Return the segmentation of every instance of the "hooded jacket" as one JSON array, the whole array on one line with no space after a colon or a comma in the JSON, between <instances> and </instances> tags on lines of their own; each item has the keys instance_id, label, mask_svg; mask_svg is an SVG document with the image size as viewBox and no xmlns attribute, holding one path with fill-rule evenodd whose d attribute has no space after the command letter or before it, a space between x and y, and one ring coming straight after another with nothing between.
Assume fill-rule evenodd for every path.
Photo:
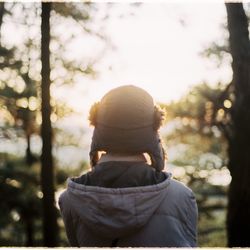
<instances>
[{"instance_id":1,"label":"hooded jacket","mask_svg":"<svg viewBox=\"0 0 250 250\"><path fill-rule=\"evenodd\" d=\"M196 247L197 205L192 191L181 183L171 178L171 174L166 172L158 172L144 162L105 162L97 165L94 170L80 177L68 179L68 184L67 188L61 195L59 199L59 204L66 230L67 236L71 246L82 247L110 247L114 246L123 247Z\"/></svg>"}]
</instances>

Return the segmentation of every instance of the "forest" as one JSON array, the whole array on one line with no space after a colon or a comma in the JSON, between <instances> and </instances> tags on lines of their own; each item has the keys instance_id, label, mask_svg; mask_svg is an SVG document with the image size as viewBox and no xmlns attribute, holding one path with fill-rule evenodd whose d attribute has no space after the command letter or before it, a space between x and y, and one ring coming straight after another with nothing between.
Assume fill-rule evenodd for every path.
<instances>
[{"instance_id":1,"label":"forest","mask_svg":"<svg viewBox=\"0 0 250 250\"><path fill-rule=\"evenodd\" d=\"M166 169L172 173L174 178L184 183L193 190L197 201L199 214L198 223L198 247L250 247L250 188L249 184L250 174L250 51L249 28L250 9L248 4L238 3L209 4L209 10L222 9L219 21L215 18L206 21L218 26L217 38L209 37L210 31L205 29L205 19L210 17L197 14L203 4L191 3L149 3L140 2L132 3L58 2L0 2L0 201L0 246L39 247L65 247L69 246L58 205L58 198L66 186L66 181L69 176L78 176L89 170L89 144L92 132L87 120L89 107L107 90L126 83L130 80L148 90L155 98L157 102L167 113L166 121L160 132L166 146L168 157ZM190 16L201 22L200 28L191 32L192 20ZM202 43L198 54L195 46L199 39L206 39L207 43ZM185 57L187 50L193 50L198 59ZM122 51L121 45L126 43L127 38L128 50ZM196 69L192 64L195 59L200 67ZM202 71L203 64L210 65ZM132 69L137 62L138 68ZM159 81L158 85L153 81Z\"/></svg>"}]
</instances>

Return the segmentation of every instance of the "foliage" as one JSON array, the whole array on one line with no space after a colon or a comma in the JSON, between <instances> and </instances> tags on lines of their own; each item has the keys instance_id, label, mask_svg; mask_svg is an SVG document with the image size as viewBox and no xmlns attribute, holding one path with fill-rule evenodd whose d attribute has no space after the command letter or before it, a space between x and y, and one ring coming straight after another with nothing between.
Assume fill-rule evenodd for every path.
<instances>
[{"instance_id":1,"label":"foliage","mask_svg":"<svg viewBox=\"0 0 250 250\"><path fill-rule=\"evenodd\" d=\"M41 204L42 193L40 190L40 179L39 181L40 164L36 163L31 166L27 165L23 158L18 157L5 153L0 153L0 199L5 202L1 202L0 207L1 212L0 221L1 226L0 231L0 245L9 246L25 246L30 245L29 238L29 234L28 230L32 230L32 240L34 246L42 246L42 234L41 236L42 224L41 218L42 212L42 202ZM73 169L67 168L68 169L57 168L56 177L57 188L58 192L64 187L65 182L69 175L73 176L80 173L87 167L84 163L77 168ZM63 246L67 245L66 236L63 234L64 230L62 230L62 241L59 245ZM63 225L61 221L61 229L63 229Z\"/></svg>"},{"instance_id":2,"label":"foliage","mask_svg":"<svg viewBox=\"0 0 250 250\"><path fill-rule=\"evenodd\" d=\"M36 220L41 216L41 193L39 190L39 180L38 175L39 169L37 165L27 166L23 159L19 159L13 156L2 153L1 158L3 159L0 163L0 173L1 179L0 183L1 187L0 198L5 201L0 204L1 214L1 228L0 237L1 245L27 245L29 240L27 231L30 226L32 231L36 224L39 228L39 221ZM15 232L16 227L19 228L19 232L14 233L19 237L13 237L13 232ZM20 232L26 232L27 238Z\"/></svg>"},{"instance_id":3,"label":"foliage","mask_svg":"<svg viewBox=\"0 0 250 250\"><path fill-rule=\"evenodd\" d=\"M214 214L213 218L209 218L203 217L199 220L198 231L198 245L201 247L226 247L226 236L225 223L225 219L226 215L224 211L219 211Z\"/></svg>"},{"instance_id":4,"label":"foliage","mask_svg":"<svg viewBox=\"0 0 250 250\"><path fill-rule=\"evenodd\" d=\"M179 101L173 102L167 105L161 105L166 108L168 117L168 125L166 128L166 134L165 139L169 148L174 155L173 159L169 164L173 172L175 178L184 182L194 191L197 200L199 212L199 239L201 246L224 246L225 238L220 242L215 243L210 235L219 234L225 235L225 227L222 220L216 227L215 222L218 218L218 212L224 216L227 202L226 199L227 186L230 179L229 173L227 169L227 145L225 137L222 130L228 123L227 110L230 105L230 101L225 98L225 86L219 84L213 87L204 83L193 87L185 96L183 96ZM209 225L208 221L212 222Z\"/></svg>"},{"instance_id":5,"label":"foliage","mask_svg":"<svg viewBox=\"0 0 250 250\"><path fill-rule=\"evenodd\" d=\"M40 72L41 68L40 51L41 47L40 40L40 23L41 5L36 3L3 3L1 7L1 23L0 28L6 24L11 23L24 31L19 43L8 41L9 34L1 33L0 54L0 108L1 122L0 133L1 139L13 142L20 138L24 138L27 149L25 161L21 156L14 156L6 153L1 155L0 170L1 174L0 183L0 197L4 201L0 206L1 212L0 221L1 225L0 236L0 245L33 246L42 246L42 240L42 209L41 199L43 194L40 190L40 166L38 162L39 156L35 153L31 139L40 135L40 126L41 122L40 105L41 101L40 84L41 79ZM90 25L98 9L94 4L58 3L53 3L52 22L51 59L52 65L51 79L54 86L61 87L66 84L73 84L78 77L95 76L94 66L103 54L79 60L69 56L67 45L80 35L96 36L102 41L106 38ZM52 113L51 118L56 135L53 140L62 139L53 142L58 147L63 144L79 146L78 139L56 127L56 121L74 112L64 101L56 100L52 95ZM67 168L63 169L57 166L56 171L56 189L61 190L60 184L65 184L66 178L70 175L76 175L87 166L83 162L79 167L72 169ZM66 37L57 31L57 27L59 22L64 22L66 26L73 27L77 26L79 30L69 29ZM64 231L60 230L61 245L68 245ZM63 225L61 221L61 229Z\"/></svg>"}]
</instances>

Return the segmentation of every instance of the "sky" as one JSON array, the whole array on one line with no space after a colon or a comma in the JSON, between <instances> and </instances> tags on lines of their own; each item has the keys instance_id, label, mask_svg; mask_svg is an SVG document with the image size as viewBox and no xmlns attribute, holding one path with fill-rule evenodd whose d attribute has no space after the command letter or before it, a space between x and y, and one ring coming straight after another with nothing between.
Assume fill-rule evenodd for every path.
<instances>
[{"instance_id":1,"label":"sky","mask_svg":"<svg viewBox=\"0 0 250 250\"><path fill-rule=\"evenodd\" d=\"M92 103L100 99L106 92L115 87L126 84L132 84L144 88L153 96L156 102L166 103L179 98L187 92L191 86L204 82L212 84L219 82L230 83L232 75L229 58L228 62L218 67L213 60L206 58L200 54L214 42L222 43L227 36L227 32L222 30L222 26L226 21L226 12L224 3L220 2L208 1L204 3L189 1L179 1L173 4L173 1L161 2L145 2L137 7L122 2L113 4L109 12L109 18L102 22L93 23L92 27L97 30L101 29L111 43L113 50L107 43L81 33L75 25L62 23L53 23L52 31L60 35L62 40L70 36L73 31L76 35L74 40L64 45L70 58L82 62L87 58L94 58L102 53L103 55L96 65L98 74L96 78L78 77L74 85L58 87L52 84L52 92L53 96L66 102L87 120L88 111ZM26 35L23 26L16 21L16 25L9 17L8 25L4 26L3 34L7 34L8 42L18 46ZM29 33L34 37L39 34L40 30L30 29ZM99 3L100 10L105 9L103 3ZM35 22L29 19L30 23Z\"/></svg>"},{"instance_id":2,"label":"sky","mask_svg":"<svg viewBox=\"0 0 250 250\"><path fill-rule=\"evenodd\" d=\"M78 113L59 121L56 125L70 132L76 133L82 144L78 149L72 148L55 149L67 166L73 159L78 160L87 159L92 130L88 125L87 117L91 105L102 97L106 92L115 87L126 84L132 84L144 88L153 96L156 102L166 103L179 98L183 95L194 85L205 81L211 84L218 82L230 83L232 75L229 58L228 62L218 67L213 60L204 58L201 53L214 42L222 43L228 34L220 27L226 22L226 11L223 3L208 3L186 2L171 3L149 2L136 7L132 7L125 3L118 3L113 5L110 17L102 25L102 29L112 44L112 49L98 40L83 35L76 30L78 34L72 43L64 45L70 56L75 60L82 60L93 57L104 51L103 56L96 66L98 73L97 78L79 77L74 84L60 87L52 84L51 90L53 96L64 101ZM5 37L11 43L15 42L17 46L25 35L21 25L17 23L15 28L12 24L5 25L3 33L9 34ZM56 31L63 37L69 35L70 31L77 28L72 26L67 27L63 24L55 27ZM40 143L37 138L32 138L32 148L40 148ZM38 31L29 30L35 36ZM97 30L100 23L95 23L96 26ZM133 11L133 15L128 14Z\"/></svg>"},{"instance_id":3,"label":"sky","mask_svg":"<svg viewBox=\"0 0 250 250\"><path fill-rule=\"evenodd\" d=\"M92 130L88 124L88 112L92 104L100 99L106 92L115 87L126 84L132 84L144 88L153 96L156 102L166 103L179 98L187 92L191 87L204 81L213 84L219 82L230 83L232 75L229 58L228 62L219 67L213 60L204 58L201 53L214 42L222 43L228 34L221 28L227 19L224 3L209 3L205 4L189 3L172 4L168 3L147 3L133 9L134 15L128 15L130 7L126 4L119 3L113 7L111 17L105 22L103 30L109 38L115 48L114 50L107 49L102 59L97 66L99 72L97 79L82 78L72 86L65 87L61 89L55 86L53 92L57 97L67 101L79 114L61 122L62 127L67 128L72 132L77 127L83 128L85 132L81 147L85 149L84 158L87 157L92 134ZM92 39L88 40L84 37L79 37L70 47L70 53L81 59L95 54L102 50L102 44ZM70 162L72 158L83 157L83 153L80 147L80 153L75 151L71 158L62 150L57 152L64 160Z\"/></svg>"},{"instance_id":4,"label":"sky","mask_svg":"<svg viewBox=\"0 0 250 250\"><path fill-rule=\"evenodd\" d=\"M157 102L164 102L166 103L179 98L183 95L194 85L205 81L211 84L219 82L229 83L232 75L230 65L230 57L227 64L218 67L213 60L204 58L201 54L204 50L210 46L212 42L222 42L227 35L222 29L222 25L226 20L226 13L224 3L211 3L201 4L195 2L172 4L174 3L143 3L141 6L132 8L134 15L128 15L128 4L117 3L113 8L112 14L104 26L104 30L115 48L114 50L107 49L101 61L97 66L99 73L97 79L80 79L76 84L74 88L68 88L67 91L56 89L55 94L60 98L67 99L72 106L86 117L90 106L94 102L100 99L106 92L115 87L126 84L132 84L143 88L149 92ZM92 55L102 47L91 40L89 45L83 37L79 37L71 47L71 52L80 58L85 56L79 49L85 45L89 48L81 51ZM119 17L122 13L124 17Z\"/></svg>"}]
</instances>

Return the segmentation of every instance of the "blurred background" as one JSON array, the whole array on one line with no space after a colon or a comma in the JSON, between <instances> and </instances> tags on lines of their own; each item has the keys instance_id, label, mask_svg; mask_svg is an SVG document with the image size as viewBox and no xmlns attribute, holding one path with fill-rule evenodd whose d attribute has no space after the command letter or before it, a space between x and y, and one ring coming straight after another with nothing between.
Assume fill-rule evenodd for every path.
<instances>
[{"instance_id":1,"label":"blurred background","mask_svg":"<svg viewBox=\"0 0 250 250\"><path fill-rule=\"evenodd\" d=\"M250 192L248 183L250 175L250 130L250 77L248 72L250 64L250 48L248 29L248 17L250 13L249 4L200 3L190 2L169 3L126 3L64 2L56 3L0 2L0 212L0 246L68 246L63 223L57 205L58 196L66 186L66 180L68 176L80 175L89 169L88 156L92 130L88 123L88 113L90 106L112 88L126 84L132 84L143 88L151 94L159 105L167 110L167 121L160 131L165 142L168 156L166 170L172 172L174 178L183 182L194 191L199 206L198 243L201 247L250 246L249 234L250 230Z\"/></svg>"}]
</instances>

